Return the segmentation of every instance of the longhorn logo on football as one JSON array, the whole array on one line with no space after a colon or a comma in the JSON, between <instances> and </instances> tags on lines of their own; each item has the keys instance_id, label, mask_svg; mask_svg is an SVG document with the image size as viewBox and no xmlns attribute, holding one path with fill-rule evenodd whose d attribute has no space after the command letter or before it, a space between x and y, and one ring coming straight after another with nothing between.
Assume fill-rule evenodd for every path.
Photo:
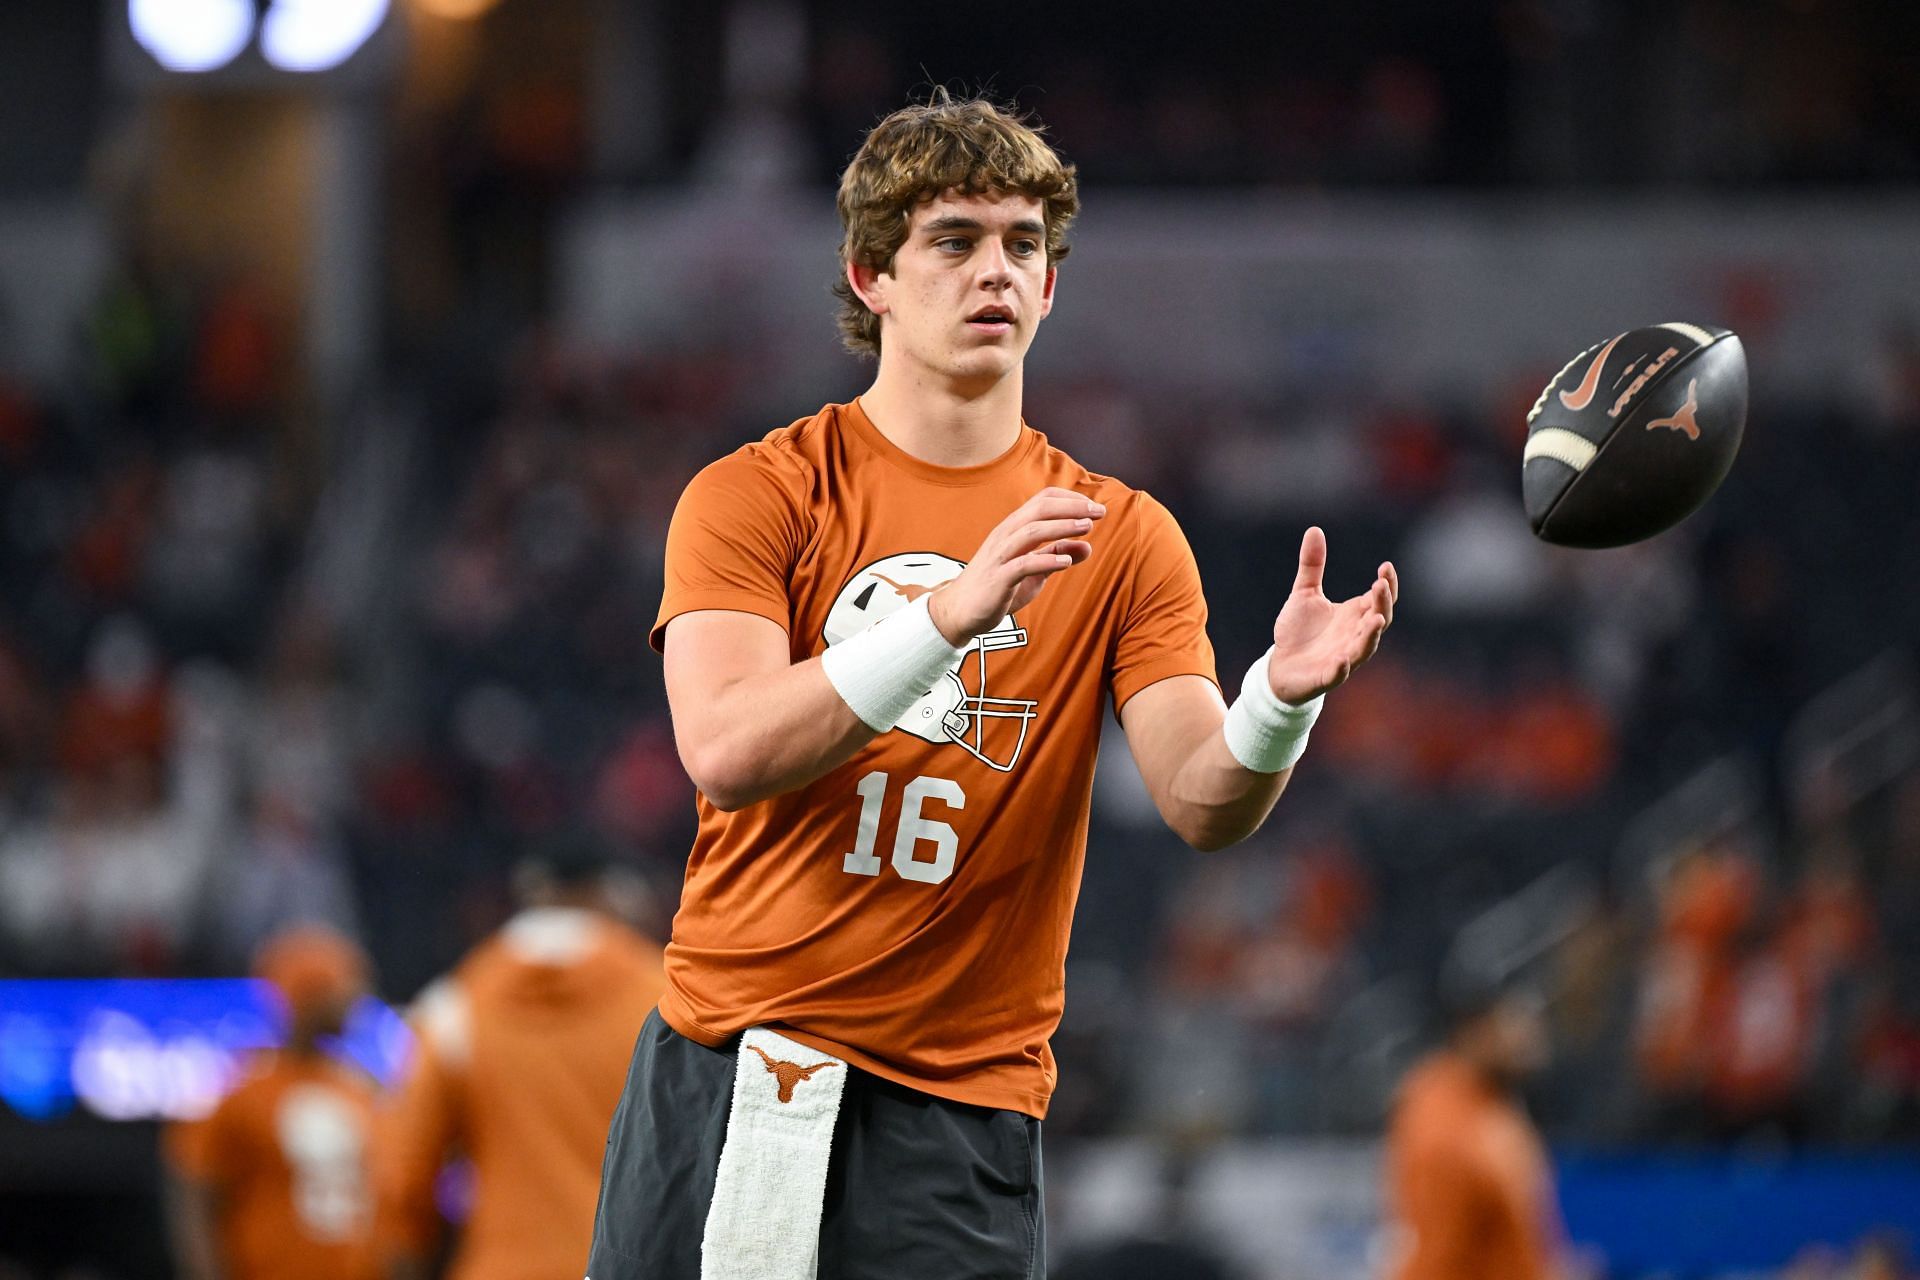
<instances>
[{"instance_id":1,"label":"longhorn logo on football","mask_svg":"<svg viewBox=\"0 0 1920 1280\"><path fill-rule=\"evenodd\" d=\"M1697 407L1697 378L1689 381L1687 397L1684 405L1670 417L1653 419L1646 424L1648 430L1664 428L1683 433L1691 440L1698 440L1701 432L1695 418Z\"/></svg>"}]
</instances>

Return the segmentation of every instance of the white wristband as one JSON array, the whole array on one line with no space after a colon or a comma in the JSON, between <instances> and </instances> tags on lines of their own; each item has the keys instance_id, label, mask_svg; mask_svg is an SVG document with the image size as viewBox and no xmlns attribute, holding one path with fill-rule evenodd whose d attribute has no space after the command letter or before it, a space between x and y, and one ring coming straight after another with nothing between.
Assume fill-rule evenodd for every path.
<instances>
[{"instance_id":1,"label":"white wristband","mask_svg":"<svg viewBox=\"0 0 1920 1280\"><path fill-rule=\"evenodd\" d=\"M1229 708L1223 730L1229 750L1242 766L1257 773L1276 773L1292 767L1304 752L1309 733L1322 708L1324 693L1298 705L1284 702L1274 694L1266 673L1272 653L1271 648L1250 667L1242 683L1240 694Z\"/></svg>"},{"instance_id":2,"label":"white wristband","mask_svg":"<svg viewBox=\"0 0 1920 1280\"><path fill-rule=\"evenodd\" d=\"M821 665L830 683L857 717L877 734L891 729L931 689L944 673L956 667L966 650L951 646L931 620L929 598L925 596L823 652Z\"/></svg>"}]
</instances>

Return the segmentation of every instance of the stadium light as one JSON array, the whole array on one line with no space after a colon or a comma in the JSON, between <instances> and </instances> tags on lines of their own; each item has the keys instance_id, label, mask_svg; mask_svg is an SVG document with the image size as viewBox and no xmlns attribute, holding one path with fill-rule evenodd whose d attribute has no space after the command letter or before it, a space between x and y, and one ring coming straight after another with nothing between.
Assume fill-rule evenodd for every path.
<instances>
[{"instance_id":1,"label":"stadium light","mask_svg":"<svg viewBox=\"0 0 1920 1280\"><path fill-rule=\"evenodd\" d=\"M178 72L206 72L224 66L240 54L252 36L254 24L253 0L129 0L128 19L131 33L161 66Z\"/></svg>"},{"instance_id":2,"label":"stadium light","mask_svg":"<svg viewBox=\"0 0 1920 1280\"><path fill-rule=\"evenodd\" d=\"M268 62L282 70L294 72L319 72L339 66L361 48L380 26L389 10L389 0L276 0L264 18L260 35L261 52Z\"/></svg>"}]
</instances>

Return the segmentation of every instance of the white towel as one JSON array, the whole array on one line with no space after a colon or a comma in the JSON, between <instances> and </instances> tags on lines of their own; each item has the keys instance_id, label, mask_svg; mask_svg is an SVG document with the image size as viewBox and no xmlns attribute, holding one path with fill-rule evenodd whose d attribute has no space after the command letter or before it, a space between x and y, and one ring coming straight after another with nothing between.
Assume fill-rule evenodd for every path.
<instances>
[{"instance_id":1,"label":"white towel","mask_svg":"<svg viewBox=\"0 0 1920 1280\"><path fill-rule=\"evenodd\" d=\"M846 1062L762 1028L751 1028L741 1038L727 1132L718 1163L715 1193L704 1231L702 1280L814 1280L826 1177L833 1132L847 1072Z\"/></svg>"}]
</instances>

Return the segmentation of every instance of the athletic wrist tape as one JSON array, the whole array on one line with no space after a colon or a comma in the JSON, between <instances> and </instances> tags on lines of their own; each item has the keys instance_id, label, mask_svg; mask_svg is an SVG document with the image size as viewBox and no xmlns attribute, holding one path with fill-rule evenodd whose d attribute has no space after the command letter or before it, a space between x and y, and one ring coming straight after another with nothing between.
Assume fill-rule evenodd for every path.
<instances>
[{"instance_id":1,"label":"athletic wrist tape","mask_svg":"<svg viewBox=\"0 0 1920 1280\"><path fill-rule=\"evenodd\" d=\"M930 597L923 597L821 654L822 669L837 693L862 722L879 734L892 728L908 710L931 690L942 675L956 666L965 651L950 645L930 618Z\"/></svg>"},{"instance_id":2,"label":"athletic wrist tape","mask_svg":"<svg viewBox=\"0 0 1920 1280\"><path fill-rule=\"evenodd\" d=\"M1324 693L1296 706L1275 696L1266 673L1273 652L1271 648L1248 669L1239 695L1228 710L1223 729L1229 750L1239 763L1254 773L1276 773L1292 767L1304 752L1310 731L1324 704Z\"/></svg>"}]
</instances>

